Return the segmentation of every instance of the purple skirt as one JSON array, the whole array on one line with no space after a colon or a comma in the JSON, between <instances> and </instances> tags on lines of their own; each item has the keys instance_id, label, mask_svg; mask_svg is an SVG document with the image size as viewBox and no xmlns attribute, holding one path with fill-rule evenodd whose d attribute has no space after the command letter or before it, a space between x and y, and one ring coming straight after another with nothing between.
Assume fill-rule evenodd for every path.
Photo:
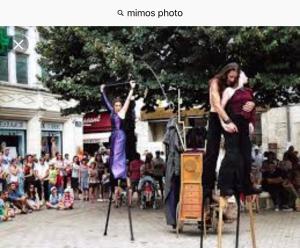
<instances>
[{"instance_id":1,"label":"purple skirt","mask_svg":"<svg viewBox=\"0 0 300 248\"><path fill-rule=\"evenodd\" d=\"M118 129L113 131L111 136L110 139L111 144L110 159L110 167L113 175L115 179L124 179L127 177L126 168L126 152L125 148L126 138L125 132L122 129Z\"/></svg>"}]
</instances>

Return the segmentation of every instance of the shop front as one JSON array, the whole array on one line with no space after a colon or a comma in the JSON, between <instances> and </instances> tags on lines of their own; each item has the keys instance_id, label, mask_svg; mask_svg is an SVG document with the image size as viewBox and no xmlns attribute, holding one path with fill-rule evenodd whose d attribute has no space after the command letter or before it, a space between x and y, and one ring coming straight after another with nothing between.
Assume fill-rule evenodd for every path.
<instances>
[{"instance_id":1,"label":"shop front","mask_svg":"<svg viewBox=\"0 0 300 248\"><path fill-rule=\"evenodd\" d=\"M56 152L62 153L63 151L62 137L63 129L63 123L49 122L42 122L41 125L41 134L42 132L41 139L41 145L42 143L41 150L41 154L49 153L51 157L55 157Z\"/></svg>"},{"instance_id":2,"label":"shop front","mask_svg":"<svg viewBox=\"0 0 300 248\"><path fill-rule=\"evenodd\" d=\"M84 125L83 130L84 136L83 134L84 151L92 155L96 152L98 152L100 147L104 147L108 148L109 146L109 139L111 132L111 127L110 114L107 112L103 112L101 113L89 113L84 116L83 121Z\"/></svg>"},{"instance_id":3,"label":"shop front","mask_svg":"<svg viewBox=\"0 0 300 248\"><path fill-rule=\"evenodd\" d=\"M0 137L1 151L4 151L4 148L9 148L10 150L10 156L13 157L20 156L24 156L26 153L26 135L27 123L26 121L18 120L8 120L0 119Z\"/></svg>"}]
</instances>

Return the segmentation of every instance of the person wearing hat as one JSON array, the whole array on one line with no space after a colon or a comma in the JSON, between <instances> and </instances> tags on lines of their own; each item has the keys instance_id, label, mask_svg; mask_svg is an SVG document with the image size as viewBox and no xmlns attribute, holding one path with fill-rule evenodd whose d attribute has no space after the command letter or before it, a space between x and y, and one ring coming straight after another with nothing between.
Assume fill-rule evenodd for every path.
<instances>
[{"instance_id":1,"label":"person wearing hat","mask_svg":"<svg viewBox=\"0 0 300 248\"><path fill-rule=\"evenodd\" d=\"M61 200L58 205L58 209L61 210L73 209L74 197L73 197L71 188L67 187L64 192L64 194Z\"/></svg>"},{"instance_id":2,"label":"person wearing hat","mask_svg":"<svg viewBox=\"0 0 300 248\"><path fill-rule=\"evenodd\" d=\"M50 195L49 200L46 204L47 209L58 209L59 201L60 203L61 198L57 191L57 188L54 186L52 186L50 190L51 191Z\"/></svg>"}]
</instances>

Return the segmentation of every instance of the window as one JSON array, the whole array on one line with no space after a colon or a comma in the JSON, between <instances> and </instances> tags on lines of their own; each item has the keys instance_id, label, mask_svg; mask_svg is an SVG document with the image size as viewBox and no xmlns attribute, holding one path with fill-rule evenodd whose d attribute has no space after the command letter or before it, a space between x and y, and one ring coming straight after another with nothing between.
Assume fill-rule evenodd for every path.
<instances>
[{"instance_id":1,"label":"window","mask_svg":"<svg viewBox=\"0 0 300 248\"><path fill-rule=\"evenodd\" d=\"M10 155L14 158L19 155L20 156L25 156L26 152L26 131L24 130L3 129L2 129L0 129L0 138L1 150L3 146L6 147L10 148Z\"/></svg>"},{"instance_id":2,"label":"window","mask_svg":"<svg viewBox=\"0 0 300 248\"><path fill-rule=\"evenodd\" d=\"M28 49L22 50L24 49L20 48L14 50L16 50L16 73L17 83L26 84L28 84L28 55L22 51L26 51ZM24 36L25 38L27 34L27 30L23 28L19 27L15 27L15 39L19 40L18 39L17 37L22 37L19 39L24 39ZM22 46L26 47L25 43L23 41Z\"/></svg>"},{"instance_id":3,"label":"window","mask_svg":"<svg viewBox=\"0 0 300 248\"><path fill-rule=\"evenodd\" d=\"M27 84L28 82L28 55L23 54L19 53L16 53L16 67L17 79L17 83Z\"/></svg>"},{"instance_id":4,"label":"window","mask_svg":"<svg viewBox=\"0 0 300 248\"><path fill-rule=\"evenodd\" d=\"M4 81L8 82L8 57L7 55L5 56L0 56L0 81Z\"/></svg>"},{"instance_id":5,"label":"window","mask_svg":"<svg viewBox=\"0 0 300 248\"><path fill-rule=\"evenodd\" d=\"M8 79L8 56L6 55L1 55L0 58L0 81L6 81L7 83ZM3 29L4 33L7 29L6 27L2 27L1 30L2 31Z\"/></svg>"},{"instance_id":6,"label":"window","mask_svg":"<svg viewBox=\"0 0 300 248\"><path fill-rule=\"evenodd\" d=\"M16 36L20 35L23 36L21 35L26 36L27 32L27 30L23 28L19 27L15 27L15 36Z\"/></svg>"}]
</instances>

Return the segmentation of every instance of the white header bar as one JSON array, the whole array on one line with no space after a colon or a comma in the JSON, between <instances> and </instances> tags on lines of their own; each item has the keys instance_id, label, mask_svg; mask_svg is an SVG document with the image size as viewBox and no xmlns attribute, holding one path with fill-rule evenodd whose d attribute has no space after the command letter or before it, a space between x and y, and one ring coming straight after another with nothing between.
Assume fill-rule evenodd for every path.
<instances>
[{"instance_id":1,"label":"white header bar","mask_svg":"<svg viewBox=\"0 0 300 248\"><path fill-rule=\"evenodd\" d=\"M279 1L261 0L196 0L181 1L177 0L153 0L149 1L135 0L111 0L107 1L95 0L32 0L20 1L1 1L0 25L27 26L46 26L50 25L69 26L174 26L255 26L259 25L276 26L289 26L300 25L300 18L298 5L298 1L292 0Z\"/></svg>"}]
</instances>

